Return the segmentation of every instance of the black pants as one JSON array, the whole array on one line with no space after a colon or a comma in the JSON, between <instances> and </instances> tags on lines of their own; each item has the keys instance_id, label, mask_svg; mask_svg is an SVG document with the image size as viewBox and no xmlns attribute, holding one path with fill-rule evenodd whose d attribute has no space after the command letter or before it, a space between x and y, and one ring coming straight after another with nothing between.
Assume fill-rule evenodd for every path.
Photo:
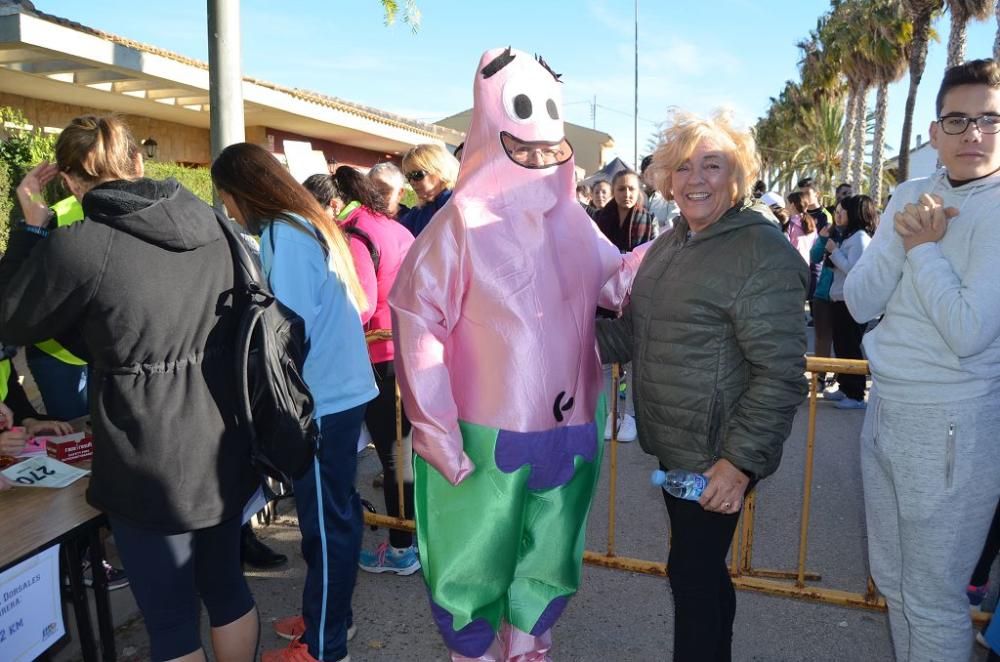
<instances>
[{"instance_id":1,"label":"black pants","mask_svg":"<svg viewBox=\"0 0 1000 662\"><path fill-rule=\"evenodd\" d=\"M372 364L379 387L379 394L367 407L365 421L377 451L383 470L383 493L387 516L410 518L414 518L412 472L408 472L411 477L404 482L405 515L401 513L396 472L396 456L397 448L395 396L396 384L393 361ZM413 537L410 532L390 529L389 537L391 546L398 548L405 548L412 545ZM404 437L410 433L411 424L403 412L402 417L402 430ZM412 458L404 458L408 465Z\"/></svg>"},{"instance_id":2,"label":"black pants","mask_svg":"<svg viewBox=\"0 0 1000 662\"><path fill-rule=\"evenodd\" d=\"M810 309L813 319L814 345L814 356L819 357L830 357L832 345L832 317L831 304L830 300L813 298L810 302ZM825 388L828 383L828 373L818 373L819 389Z\"/></svg>"},{"instance_id":3,"label":"black pants","mask_svg":"<svg viewBox=\"0 0 1000 662\"><path fill-rule=\"evenodd\" d=\"M151 647L150 656L152 660L169 660L192 653L201 648L200 629L200 602L205 604L212 628L225 626L247 614L255 605L240 564L240 517L232 518L214 527L176 534L167 534L135 527L111 515L110 519L113 526L116 545L129 578L131 589L144 619Z\"/></svg>"},{"instance_id":4,"label":"black pants","mask_svg":"<svg viewBox=\"0 0 1000 662\"><path fill-rule=\"evenodd\" d=\"M982 586L988 583L990 573L990 569L1000 550L1000 503L994 513L990 529L979 560L973 573L969 583L975 586Z\"/></svg>"},{"instance_id":5,"label":"black pants","mask_svg":"<svg viewBox=\"0 0 1000 662\"><path fill-rule=\"evenodd\" d=\"M674 662L730 662L733 625L736 608L735 593L725 561L739 518L738 514L727 515L706 511L697 502L678 499L663 492L664 498L670 519L671 540L668 558L668 570L674 605Z\"/></svg>"},{"instance_id":6,"label":"black pants","mask_svg":"<svg viewBox=\"0 0 1000 662\"><path fill-rule=\"evenodd\" d=\"M862 348L862 342L865 326L855 321L847 307L845 302L841 301L831 302L833 334L833 345L837 358L846 359L863 359ZM853 374L838 374L837 379L840 391L848 398L860 401L864 399L866 379L865 375Z\"/></svg>"}]
</instances>

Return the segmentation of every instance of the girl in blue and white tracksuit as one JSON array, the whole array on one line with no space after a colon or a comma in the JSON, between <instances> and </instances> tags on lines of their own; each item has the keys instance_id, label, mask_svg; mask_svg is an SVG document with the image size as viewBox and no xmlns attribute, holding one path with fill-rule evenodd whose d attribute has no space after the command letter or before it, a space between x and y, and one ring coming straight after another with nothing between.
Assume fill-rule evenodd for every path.
<instances>
[{"instance_id":1,"label":"girl in blue and white tracksuit","mask_svg":"<svg viewBox=\"0 0 1000 662\"><path fill-rule=\"evenodd\" d=\"M348 633L353 624L351 601L357 571L363 528L361 500L354 486L357 463L356 449L367 403L379 394L367 352L359 311L366 307L365 296L354 271L347 242L308 192L263 148L245 143L228 147L212 166L213 179L227 208L242 223L260 235L261 262L272 291L278 299L304 319L309 347L303 376L313 396L320 437L315 461L308 473L293 482L304 556L307 564L302 613L305 633L287 649L264 655L264 660L307 659L303 646L315 660L340 660L346 658Z\"/></svg>"}]
</instances>

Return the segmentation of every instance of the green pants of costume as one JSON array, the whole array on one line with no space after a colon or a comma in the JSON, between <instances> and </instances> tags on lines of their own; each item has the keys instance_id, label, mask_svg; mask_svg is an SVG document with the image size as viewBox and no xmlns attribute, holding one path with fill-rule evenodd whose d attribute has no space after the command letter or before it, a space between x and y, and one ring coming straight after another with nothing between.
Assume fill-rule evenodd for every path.
<instances>
[{"instance_id":1,"label":"green pants of costume","mask_svg":"<svg viewBox=\"0 0 1000 662\"><path fill-rule=\"evenodd\" d=\"M588 512L598 479L603 449L604 405L599 403L596 423L558 428L538 433L514 433L461 422L465 451L477 468L459 486L453 486L419 456L414 463L415 509L420 556L436 622L449 649L471 658L479 657L492 643L503 621L536 637L550 630L579 586Z\"/></svg>"}]
</instances>

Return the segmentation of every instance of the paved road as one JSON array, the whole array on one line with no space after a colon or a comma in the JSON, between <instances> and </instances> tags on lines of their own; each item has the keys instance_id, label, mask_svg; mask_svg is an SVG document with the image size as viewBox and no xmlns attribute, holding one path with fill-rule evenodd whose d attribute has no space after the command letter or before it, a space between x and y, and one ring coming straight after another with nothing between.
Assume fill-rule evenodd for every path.
<instances>
[{"instance_id":1,"label":"paved road","mask_svg":"<svg viewBox=\"0 0 1000 662\"><path fill-rule=\"evenodd\" d=\"M671 659L672 603L665 579L587 566L582 588L555 629L554 659L577 662L624 662ZM880 613L829 606L739 591L733 658L738 661L785 662L846 662L892 660L886 617ZM861 592L867 575L857 439L864 412L834 410L829 403L820 403L808 569L823 574L821 585ZM446 660L445 650L432 626L422 576L400 577L360 573L354 604L358 634L350 649L353 662ZM779 472L759 486L754 565L762 568L793 569L796 562L807 414L805 406L800 411ZM655 463L635 444L619 446L617 551L620 555L665 561L668 524L660 496L647 482ZM297 554L298 534L292 511L261 533L267 541L294 559L282 572L252 572L251 582L264 622L263 644L267 648L282 645L268 625L273 619L293 613L298 609L304 568ZM602 551L606 543L608 456L588 532L588 548ZM146 659L144 637L140 621L125 629L119 639L126 660ZM367 451L360 462L358 483L367 499L382 504L370 483L379 470L375 452ZM367 546L382 541L384 532L365 532ZM981 648L974 659L986 660Z\"/></svg>"}]
</instances>

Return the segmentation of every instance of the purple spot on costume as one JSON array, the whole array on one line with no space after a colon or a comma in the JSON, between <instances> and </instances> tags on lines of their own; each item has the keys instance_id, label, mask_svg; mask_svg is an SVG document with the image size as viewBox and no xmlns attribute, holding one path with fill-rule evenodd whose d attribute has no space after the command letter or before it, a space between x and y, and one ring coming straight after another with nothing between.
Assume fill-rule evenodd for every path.
<instances>
[{"instance_id":1,"label":"purple spot on costume","mask_svg":"<svg viewBox=\"0 0 1000 662\"><path fill-rule=\"evenodd\" d=\"M560 596L551 601L542 613L530 632L532 636L540 636L553 627L556 622L568 604L569 600L569 596Z\"/></svg>"},{"instance_id":2,"label":"purple spot on costume","mask_svg":"<svg viewBox=\"0 0 1000 662\"><path fill-rule=\"evenodd\" d=\"M496 635L492 627L488 621L481 618L475 619L458 631L453 629L453 616L430 599L432 614L447 647L452 650L466 657L477 658L485 654L494 640Z\"/></svg>"},{"instance_id":3,"label":"purple spot on costume","mask_svg":"<svg viewBox=\"0 0 1000 662\"><path fill-rule=\"evenodd\" d=\"M575 457L580 456L589 463L595 459L597 450L597 435L595 422L581 425L560 427L538 432L515 432L504 430L499 431L496 444L495 459L497 467L505 473L513 473L526 464L532 469L527 484L528 490L545 490L565 485L573 478Z\"/></svg>"}]
</instances>

